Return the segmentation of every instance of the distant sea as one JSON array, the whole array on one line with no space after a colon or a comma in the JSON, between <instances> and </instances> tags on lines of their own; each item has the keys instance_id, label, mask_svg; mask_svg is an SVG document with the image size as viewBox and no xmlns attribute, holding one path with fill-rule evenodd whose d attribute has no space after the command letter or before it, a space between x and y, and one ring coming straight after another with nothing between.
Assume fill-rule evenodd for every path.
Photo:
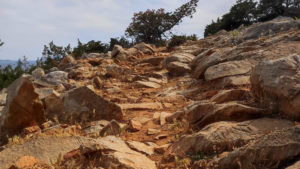
<instances>
[{"instance_id":1,"label":"distant sea","mask_svg":"<svg viewBox=\"0 0 300 169\"><path fill-rule=\"evenodd\" d=\"M18 61L12 60L0 60L0 64L1 68L5 68L6 66L11 65L13 68L17 65ZM30 65L34 65L36 62L37 61L28 61Z\"/></svg>"}]
</instances>

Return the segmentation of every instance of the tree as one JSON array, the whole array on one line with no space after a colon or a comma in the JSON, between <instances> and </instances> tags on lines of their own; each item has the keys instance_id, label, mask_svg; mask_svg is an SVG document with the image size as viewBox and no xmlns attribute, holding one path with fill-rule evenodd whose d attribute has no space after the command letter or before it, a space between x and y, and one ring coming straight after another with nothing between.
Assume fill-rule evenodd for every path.
<instances>
[{"instance_id":1,"label":"tree","mask_svg":"<svg viewBox=\"0 0 300 169\"><path fill-rule=\"evenodd\" d=\"M199 0L191 0L184 4L173 12L167 12L163 9L153 10L148 9L147 11L143 12L135 13L130 24L126 30L126 35L133 38L137 43L142 42L148 43L152 43L158 45L162 44L167 36L170 32L172 28L182 22L182 19L186 17L192 17L192 14L195 13L198 1Z\"/></svg>"},{"instance_id":2,"label":"tree","mask_svg":"<svg viewBox=\"0 0 300 169\"><path fill-rule=\"evenodd\" d=\"M230 11L222 16L222 20L218 18L216 22L212 21L212 23L211 24L206 26L204 35L206 36L210 34L214 34L223 29L228 31L231 30L235 29L242 25L249 25L256 21L257 10L256 8L257 4L258 3L253 0L237 0L236 4L235 5L231 7Z\"/></svg>"},{"instance_id":3,"label":"tree","mask_svg":"<svg viewBox=\"0 0 300 169\"><path fill-rule=\"evenodd\" d=\"M275 18L279 16L285 16L296 17L300 17L300 0L260 0L258 7L258 14L259 12L258 20L261 21L267 21Z\"/></svg>"},{"instance_id":4,"label":"tree","mask_svg":"<svg viewBox=\"0 0 300 169\"><path fill-rule=\"evenodd\" d=\"M67 56L67 55L72 53L71 50L72 50L69 44L67 47L59 46L55 45L53 41L52 40L49 44L49 46L45 45L42 53L42 58L38 59L38 61L37 61L39 65L37 65L41 67L45 70L49 70L53 67L59 66L58 65L63 58Z\"/></svg>"},{"instance_id":5,"label":"tree","mask_svg":"<svg viewBox=\"0 0 300 169\"><path fill-rule=\"evenodd\" d=\"M87 42L89 43L83 44L78 38L78 43L77 47L74 48L72 53L74 57L78 58L79 57L83 55L85 53L103 53L108 51L108 45L103 43L100 41L94 41L94 40Z\"/></svg>"}]
</instances>

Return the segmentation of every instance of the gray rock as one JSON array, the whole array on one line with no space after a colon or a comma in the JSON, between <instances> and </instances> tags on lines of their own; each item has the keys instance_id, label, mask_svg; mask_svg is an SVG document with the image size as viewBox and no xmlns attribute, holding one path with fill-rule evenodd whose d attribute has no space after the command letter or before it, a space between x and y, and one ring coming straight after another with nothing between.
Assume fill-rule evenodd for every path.
<instances>
[{"instance_id":1,"label":"gray rock","mask_svg":"<svg viewBox=\"0 0 300 169\"><path fill-rule=\"evenodd\" d=\"M251 82L252 90L255 95L261 102L265 106L275 113L280 113L280 114L293 120L300 120L300 79L300 57L297 55L290 55L290 56L283 58L275 60L267 61L261 63L254 68L251 75Z\"/></svg>"},{"instance_id":2,"label":"gray rock","mask_svg":"<svg viewBox=\"0 0 300 169\"><path fill-rule=\"evenodd\" d=\"M45 74L44 70L41 68L36 68L32 73L32 77L35 79L41 79Z\"/></svg>"}]
</instances>

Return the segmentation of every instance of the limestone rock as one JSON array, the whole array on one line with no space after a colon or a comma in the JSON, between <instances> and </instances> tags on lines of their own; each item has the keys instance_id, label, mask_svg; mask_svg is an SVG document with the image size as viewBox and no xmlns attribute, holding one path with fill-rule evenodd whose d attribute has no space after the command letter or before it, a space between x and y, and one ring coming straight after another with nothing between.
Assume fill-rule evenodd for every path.
<instances>
[{"instance_id":1,"label":"limestone rock","mask_svg":"<svg viewBox=\"0 0 300 169\"><path fill-rule=\"evenodd\" d=\"M59 69L62 70L66 70L64 69L69 68L76 64L77 62L73 57L72 55L69 55L63 58L58 66ZM56 71L58 71L57 69Z\"/></svg>"},{"instance_id":2,"label":"limestone rock","mask_svg":"<svg viewBox=\"0 0 300 169\"><path fill-rule=\"evenodd\" d=\"M226 47L228 48L223 48L216 50L209 50L201 54L200 54L193 59L190 64L192 69L194 70L194 76L197 78L199 78L203 76L205 71L210 67L220 63L229 58L234 56L229 55L229 51L230 52L234 49L230 47Z\"/></svg>"},{"instance_id":3,"label":"limestone rock","mask_svg":"<svg viewBox=\"0 0 300 169\"><path fill-rule=\"evenodd\" d=\"M157 134L161 132L161 130L157 129L155 129L149 128L147 132L148 135L153 135Z\"/></svg>"},{"instance_id":4,"label":"limestone rock","mask_svg":"<svg viewBox=\"0 0 300 169\"><path fill-rule=\"evenodd\" d=\"M278 112L284 116L294 120L300 120L300 93L299 95L300 87L300 57L297 55L292 55L280 59L263 62L256 66L253 70L251 77L251 82L252 90L254 93L263 104L274 112L276 113Z\"/></svg>"},{"instance_id":5,"label":"limestone rock","mask_svg":"<svg viewBox=\"0 0 300 169\"><path fill-rule=\"evenodd\" d=\"M32 73L33 80L34 79L41 79L45 74L44 70L41 68L36 68Z\"/></svg>"},{"instance_id":6,"label":"limestone rock","mask_svg":"<svg viewBox=\"0 0 300 169\"><path fill-rule=\"evenodd\" d=\"M39 100L39 95L35 92L35 88L29 76L22 76L9 86L7 90L7 101L6 106L2 112L1 119L0 127L1 133L0 131L2 137L7 135L12 136L18 133L24 128L34 124L41 124L44 120L44 112L43 105L40 99Z\"/></svg>"},{"instance_id":7,"label":"limestone rock","mask_svg":"<svg viewBox=\"0 0 300 169\"><path fill-rule=\"evenodd\" d=\"M42 100L53 94L60 95L52 88L36 88L35 91L39 96L39 99Z\"/></svg>"},{"instance_id":8,"label":"limestone rock","mask_svg":"<svg viewBox=\"0 0 300 169\"><path fill-rule=\"evenodd\" d=\"M82 137L76 137L72 136L70 137L53 137L34 139L24 143L24 144L19 145L15 145L9 148L6 148L0 152L0 164L1 168L6 166L10 166L16 162L16 161L22 157L27 156L31 156L35 158L40 161L50 164L51 164L51 161L56 161L59 155L59 154L63 155L68 152L79 148L81 144L90 140Z\"/></svg>"},{"instance_id":9,"label":"limestone rock","mask_svg":"<svg viewBox=\"0 0 300 169\"><path fill-rule=\"evenodd\" d=\"M148 88L160 88L161 86L161 85L155 82L145 81L136 81L135 84L137 87Z\"/></svg>"},{"instance_id":10,"label":"limestone rock","mask_svg":"<svg viewBox=\"0 0 300 169\"><path fill-rule=\"evenodd\" d=\"M163 112L161 113L160 114L160 125L162 125L166 124L166 118L170 116L172 114L170 113Z\"/></svg>"},{"instance_id":11,"label":"limestone rock","mask_svg":"<svg viewBox=\"0 0 300 169\"><path fill-rule=\"evenodd\" d=\"M280 17L278 18L277 18L267 22L257 23L247 28L241 32L242 34L240 38L242 40L256 39L262 36L267 36L267 35L285 31L292 29L298 29L300 26L300 22L298 21L296 21L292 18Z\"/></svg>"},{"instance_id":12,"label":"limestone rock","mask_svg":"<svg viewBox=\"0 0 300 169\"><path fill-rule=\"evenodd\" d=\"M142 43L137 44L132 48L135 48L145 54L153 54L155 51L151 45L147 44L142 42Z\"/></svg>"},{"instance_id":13,"label":"limestone rock","mask_svg":"<svg viewBox=\"0 0 300 169\"><path fill-rule=\"evenodd\" d=\"M129 129L132 131L140 131L142 129L142 125L138 120L132 119L131 121L130 119L129 125Z\"/></svg>"},{"instance_id":14,"label":"limestone rock","mask_svg":"<svg viewBox=\"0 0 300 169\"><path fill-rule=\"evenodd\" d=\"M241 121L248 120L260 117L261 117L268 114L262 109L257 108L244 105L240 104L236 102L228 102L230 103L216 104L214 105L212 109L209 109L212 111L202 112L203 110L200 111L204 114L203 116L196 124L197 127L201 128L205 126L214 122L221 121Z\"/></svg>"},{"instance_id":15,"label":"limestone rock","mask_svg":"<svg viewBox=\"0 0 300 169\"><path fill-rule=\"evenodd\" d=\"M171 63L167 64L166 69L173 75L183 75L187 73L190 73L191 69L188 64L176 61L174 62L169 62Z\"/></svg>"},{"instance_id":16,"label":"limestone rock","mask_svg":"<svg viewBox=\"0 0 300 169\"><path fill-rule=\"evenodd\" d=\"M85 121L93 119L94 120L103 120L101 119L109 120L116 119L118 120L123 118L123 114L121 109L119 106L104 99L100 96L96 94L93 90L86 86L84 86L71 90L62 97L54 96L46 100L46 111L48 115L53 116L57 116L60 121L66 122Z\"/></svg>"},{"instance_id":17,"label":"limestone rock","mask_svg":"<svg viewBox=\"0 0 300 169\"><path fill-rule=\"evenodd\" d=\"M120 77L122 75L123 71L123 69L119 66L115 64L111 64L106 66L107 75L111 76L112 77Z\"/></svg>"},{"instance_id":18,"label":"limestone rock","mask_svg":"<svg viewBox=\"0 0 300 169\"><path fill-rule=\"evenodd\" d=\"M126 143L119 138L117 138L113 136L110 136L99 139L97 139L94 144L93 142L82 144L81 149L80 147L81 154L86 154L99 151L100 152L105 152L100 159L99 162L103 168L114 168L135 169L156 169L156 167L155 162L149 159L144 155L135 151L131 150L126 144Z\"/></svg>"},{"instance_id":19,"label":"limestone rock","mask_svg":"<svg viewBox=\"0 0 300 169\"><path fill-rule=\"evenodd\" d=\"M23 169L27 168L32 167L36 164L38 163L38 161L35 157L29 156L24 156L22 157L15 163L14 167L18 168Z\"/></svg>"},{"instance_id":20,"label":"limestone rock","mask_svg":"<svg viewBox=\"0 0 300 169\"><path fill-rule=\"evenodd\" d=\"M213 163L217 164L217 168L274 168L278 168L281 164L285 164L289 160L295 158L299 156L300 150L300 126L293 127L281 130L275 131L262 137L251 143L245 146L235 150L230 153L224 157L213 161Z\"/></svg>"},{"instance_id":21,"label":"limestone rock","mask_svg":"<svg viewBox=\"0 0 300 169\"><path fill-rule=\"evenodd\" d=\"M84 136L93 137L91 138L96 138L100 136L100 133L104 127L108 125L110 122L105 120L101 120L99 121L91 122L91 124L85 128L83 130Z\"/></svg>"},{"instance_id":22,"label":"limestone rock","mask_svg":"<svg viewBox=\"0 0 300 169\"><path fill-rule=\"evenodd\" d=\"M171 122L173 118L178 118L183 117L188 120L190 124L194 124L196 126L200 128L202 128L209 124L220 121L241 121L248 120L266 115L268 113L263 111L262 109L247 106L234 101L220 104L214 103L216 102L204 101L200 101L187 106L181 110L170 116L166 119L166 120Z\"/></svg>"},{"instance_id":23,"label":"limestone rock","mask_svg":"<svg viewBox=\"0 0 300 169\"><path fill-rule=\"evenodd\" d=\"M236 76L232 76L221 78L216 80L215 85L216 87L221 88L229 87L244 86L249 86L250 84L250 76L248 75L238 75Z\"/></svg>"},{"instance_id":24,"label":"limestone rock","mask_svg":"<svg viewBox=\"0 0 300 169\"><path fill-rule=\"evenodd\" d=\"M210 99L211 102L214 102L219 104L232 101L238 101L245 100L250 97L250 91L242 89L232 89L230 90L222 90L217 93L219 94L217 94Z\"/></svg>"},{"instance_id":25,"label":"limestone rock","mask_svg":"<svg viewBox=\"0 0 300 169\"><path fill-rule=\"evenodd\" d=\"M223 63L213 66L209 67L205 72L204 75L206 80L208 81L213 80L224 77L238 75L242 75L250 72L252 68L252 64L250 62L243 60L241 61L232 61Z\"/></svg>"},{"instance_id":26,"label":"limestone rock","mask_svg":"<svg viewBox=\"0 0 300 169\"><path fill-rule=\"evenodd\" d=\"M165 63L167 65L172 62L176 62L187 63L191 62L195 56L191 54L187 53L175 53L171 54L166 58Z\"/></svg>"},{"instance_id":27,"label":"limestone rock","mask_svg":"<svg viewBox=\"0 0 300 169\"><path fill-rule=\"evenodd\" d=\"M123 110L153 110L162 109L163 107L161 103L155 102L153 103L144 103L128 104L119 104L119 105L122 109Z\"/></svg>"},{"instance_id":28,"label":"limestone rock","mask_svg":"<svg viewBox=\"0 0 300 169\"><path fill-rule=\"evenodd\" d=\"M217 122L209 125L204 128L197 133L190 135L185 136L171 146L170 152L183 157L189 153L196 153L200 152L203 154L210 155L216 153L221 153L227 151L231 151L235 148L245 145L251 141L261 137L270 132L294 126L293 122L286 120L275 119L265 118L260 119L241 122Z\"/></svg>"},{"instance_id":29,"label":"limestone rock","mask_svg":"<svg viewBox=\"0 0 300 169\"><path fill-rule=\"evenodd\" d=\"M84 53L81 57L81 59L94 58L104 57L105 54L103 53L90 53L88 54Z\"/></svg>"},{"instance_id":30,"label":"limestone rock","mask_svg":"<svg viewBox=\"0 0 300 169\"><path fill-rule=\"evenodd\" d=\"M47 74L44 76L43 76L42 80L43 80L49 83L54 85L58 85L63 83L67 83L68 79L68 73L63 71L54 71L52 72L51 72Z\"/></svg>"},{"instance_id":31,"label":"limestone rock","mask_svg":"<svg viewBox=\"0 0 300 169\"><path fill-rule=\"evenodd\" d=\"M124 60L128 59L128 55L130 55L122 48L123 47L119 45L115 45L111 53L111 57L114 58L116 58L120 60Z\"/></svg>"},{"instance_id":32,"label":"limestone rock","mask_svg":"<svg viewBox=\"0 0 300 169\"><path fill-rule=\"evenodd\" d=\"M0 92L0 106L5 106L6 102L7 93L7 89L5 88L4 90L3 88Z\"/></svg>"},{"instance_id":33,"label":"limestone rock","mask_svg":"<svg viewBox=\"0 0 300 169\"><path fill-rule=\"evenodd\" d=\"M149 146L143 143L135 141L128 141L126 142L129 147L134 150L142 153L148 155L152 155L154 152L154 146Z\"/></svg>"},{"instance_id":34,"label":"limestone rock","mask_svg":"<svg viewBox=\"0 0 300 169\"><path fill-rule=\"evenodd\" d=\"M164 57L150 57L152 58L147 58L140 61L139 63L148 63L154 66L159 66L162 62L164 59Z\"/></svg>"},{"instance_id":35,"label":"limestone rock","mask_svg":"<svg viewBox=\"0 0 300 169\"><path fill-rule=\"evenodd\" d=\"M103 136L115 135L119 135L127 126L126 124L118 123L117 121L113 120L103 128L100 132L100 136L104 137Z\"/></svg>"}]
</instances>

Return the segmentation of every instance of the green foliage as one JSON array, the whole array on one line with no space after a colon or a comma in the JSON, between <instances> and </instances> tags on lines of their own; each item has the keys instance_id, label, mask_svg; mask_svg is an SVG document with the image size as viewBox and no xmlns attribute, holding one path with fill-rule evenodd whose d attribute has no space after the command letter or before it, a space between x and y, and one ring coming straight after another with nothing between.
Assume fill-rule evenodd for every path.
<instances>
[{"instance_id":1,"label":"green foliage","mask_svg":"<svg viewBox=\"0 0 300 169\"><path fill-rule=\"evenodd\" d=\"M199 0L191 0L184 4L173 12L167 12L163 9L153 10L148 9L147 11L143 12L135 13L130 24L126 30L126 35L133 38L137 43L142 42L160 45L164 44L165 39L170 32L172 28L182 22L182 19L186 17L192 17L192 14L195 13L198 1Z\"/></svg>"},{"instance_id":2,"label":"green foliage","mask_svg":"<svg viewBox=\"0 0 300 169\"><path fill-rule=\"evenodd\" d=\"M123 36L120 38L111 38L110 40L109 49L107 50L112 51L114 46L115 45L119 45L125 48L129 48L135 44L132 42L131 42Z\"/></svg>"},{"instance_id":3,"label":"green foliage","mask_svg":"<svg viewBox=\"0 0 300 169\"><path fill-rule=\"evenodd\" d=\"M189 40L196 41L198 40L198 37L194 34L189 36L185 35L173 35L168 45L168 49L171 49L175 47L176 46L178 46L185 43L185 42Z\"/></svg>"},{"instance_id":4,"label":"green foliage","mask_svg":"<svg viewBox=\"0 0 300 169\"><path fill-rule=\"evenodd\" d=\"M24 55L22 62L21 60L18 60L17 66L14 68L10 65L9 65L2 69L0 66L0 90L7 87L18 78L23 74L27 74L32 72L35 68L35 66L30 66L27 61L27 59Z\"/></svg>"},{"instance_id":5,"label":"green foliage","mask_svg":"<svg viewBox=\"0 0 300 169\"><path fill-rule=\"evenodd\" d=\"M37 60L37 65L44 69L44 70L48 70L52 68L52 67L56 67L65 56L72 53L71 50L72 50L69 44L67 47L59 46L55 45L53 41L51 41L48 46L44 44L44 48L42 53L43 57Z\"/></svg>"},{"instance_id":6,"label":"green foliage","mask_svg":"<svg viewBox=\"0 0 300 169\"><path fill-rule=\"evenodd\" d=\"M210 24L206 26L204 36L206 36L217 33L218 32L223 29L229 31L237 28L241 25L249 25L253 23L256 19L256 8L257 4L255 1L251 0L238 0L234 6L232 6L229 13L223 15L221 19L218 18L216 22L214 21Z\"/></svg>"},{"instance_id":7,"label":"green foliage","mask_svg":"<svg viewBox=\"0 0 300 169\"><path fill-rule=\"evenodd\" d=\"M237 0L236 5L232 6L229 12L223 15L221 19L217 19L217 21L212 21L212 23L206 26L204 37L209 35L214 34L223 29L228 31L233 30L237 28L242 25L246 25L246 26L258 21L266 21L271 20L279 16L300 17L300 0L262 0L258 1L250 0Z\"/></svg>"},{"instance_id":8,"label":"green foliage","mask_svg":"<svg viewBox=\"0 0 300 169\"><path fill-rule=\"evenodd\" d=\"M77 47L74 48L72 54L75 58L77 58L81 56L85 53L104 53L108 51L108 45L103 43L100 41L94 41L94 40L87 42L89 43L83 44L78 38L78 43Z\"/></svg>"}]
</instances>

